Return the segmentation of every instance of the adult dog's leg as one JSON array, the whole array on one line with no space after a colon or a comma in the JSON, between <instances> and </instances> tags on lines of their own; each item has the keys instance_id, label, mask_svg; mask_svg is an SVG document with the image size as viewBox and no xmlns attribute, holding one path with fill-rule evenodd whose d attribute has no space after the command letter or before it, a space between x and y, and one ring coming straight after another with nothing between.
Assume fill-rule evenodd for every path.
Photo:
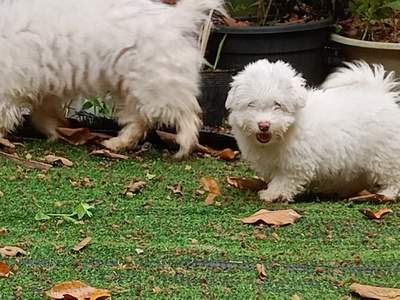
<instances>
[{"instance_id":1,"label":"adult dog's leg","mask_svg":"<svg viewBox=\"0 0 400 300\"><path fill-rule=\"evenodd\" d=\"M48 138L49 141L56 140L59 136L56 129L59 127L67 127L68 123L65 117L65 112L62 100L55 96L47 96L42 99L40 105L32 107L31 118L34 127Z\"/></svg>"}]
</instances>

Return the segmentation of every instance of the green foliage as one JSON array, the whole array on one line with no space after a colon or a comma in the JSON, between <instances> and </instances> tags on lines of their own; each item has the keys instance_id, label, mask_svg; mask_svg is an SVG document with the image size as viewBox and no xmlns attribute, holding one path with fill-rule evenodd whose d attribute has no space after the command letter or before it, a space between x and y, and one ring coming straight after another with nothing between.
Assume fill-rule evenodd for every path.
<instances>
[{"instance_id":1,"label":"green foliage","mask_svg":"<svg viewBox=\"0 0 400 300\"><path fill-rule=\"evenodd\" d=\"M80 202L73 210L72 213L68 214L63 214L47 213L47 214L42 211L39 211L34 217L36 221L46 221L51 219L52 218L57 218L62 219L65 221L75 223L79 220L82 220L86 215L89 219L90 218L94 215L93 214L90 210L94 209L94 206L84 203ZM76 215L77 219L73 217L75 217Z\"/></svg>"},{"instance_id":2,"label":"green foliage","mask_svg":"<svg viewBox=\"0 0 400 300\"><path fill-rule=\"evenodd\" d=\"M97 116L111 117L113 112L113 109L109 107L105 101L99 97L95 96L97 97L90 97L85 99L82 108L82 110L86 110L93 109L93 113Z\"/></svg>"},{"instance_id":3,"label":"green foliage","mask_svg":"<svg viewBox=\"0 0 400 300\"><path fill-rule=\"evenodd\" d=\"M83 219L86 215L89 219L90 218L93 216L93 213L89 210L94 209L94 206L84 203L81 202L81 203L77 205L74 209L73 214L72 212L71 216L77 216L79 220Z\"/></svg>"},{"instance_id":4,"label":"green foliage","mask_svg":"<svg viewBox=\"0 0 400 300\"><path fill-rule=\"evenodd\" d=\"M400 10L400 0L353 0L349 2L349 8L352 13L359 16L360 18L365 20L372 24L380 20L392 17L395 11Z\"/></svg>"},{"instance_id":5,"label":"green foliage","mask_svg":"<svg viewBox=\"0 0 400 300\"><path fill-rule=\"evenodd\" d=\"M216 57L214 63L215 64L212 64L206 60L205 61L206 66L211 70L214 71L216 70L220 59L222 50L227 36L227 34L225 34L220 42L217 50Z\"/></svg>"},{"instance_id":6,"label":"green foliage","mask_svg":"<svg viewBox=\"0 0 400 300\"><path fill-rule=\"evenodd\" d=\"M262 0L229 0L227 3L229 13L234 17L241 17L249 20L253 22L258 26L273 25L276 23L283 23L287 21L291 22L295 18L303 20L306 22L310 21L317 20L328 15L329 7L331 7L331 3L327 0L288 0L284 1Z\"/></svg>"}]
</instances>

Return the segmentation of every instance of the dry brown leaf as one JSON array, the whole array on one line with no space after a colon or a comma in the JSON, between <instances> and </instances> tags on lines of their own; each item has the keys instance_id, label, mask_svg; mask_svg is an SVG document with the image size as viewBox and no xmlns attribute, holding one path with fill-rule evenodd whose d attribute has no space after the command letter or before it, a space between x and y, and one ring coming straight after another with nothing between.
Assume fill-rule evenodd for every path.
<instances>
[{"instance_id":1,"label":"dry brown leaf","mask_svg":"<svg viewBox=\"0 0 400 300\"><path fill-rule=\"evenodd\" d=\"M69 143L73 145L82 145L86 143L91 137L89 128L67 128L61 127L56 129L59 134L60 134L60 138Z\"/></svg>"},{"instance_id":2,"label":"dry brown leaf","mask_svg":"<svg viewBox=\"0 0 400 300\"><path fill-rule=\"evenodd\" d=\"M249 22L237 20L233 18L229 17L223 17L223 21L225 25L232 27L247 27L251 24Z\"/></svg>"},{"instance_id":3,"label":"dry brown leaf","mask_svg":"<svg viewBox=\"0 0 400 300\"><path fill-rule=\"evenodd\" d=\"M381 203L388 202L392 202L396 200L395 198L391 198L384 195L378 194L373 194L366 190L363 190L354 197L349 198L350 201L355 202L377 202Z\"/></svg>"},{"instance_id":4,"label":"dry brown leaf","mask_svg":"<svg viewBox=\"0 0 400 300\"><path fill-rule=\"evenodd\" d=\"M215 199L218 195L217 194L209 193L206 198L204 202L207 205L213 205L215 201Z\"/></svg>"},{"instance_id":5,"label":"dry brown leaf","mask_svg":"<svg viewBox=\"0 0 400 300\"><path fill-rule=\"evenodd\" d=\"M10 270L7 264L3 262L0 262L0 277L8 277L10 272Z\"/></svg>"},{"instance_id":6,"label":"dry brown leaf","mask_svg":"<svg viewBox=\"0 0 400 300\"><path fill-rule=\"evenodd\" d=\"M168 186L168 190L169 189L175 194L181 196L183 196L183 192L182 188L183 189L181 184L179 183L175 184L171 185L173 186Z\"/></svg>"},{"instance_id":7,"label":"dry brown leaf","mask_svg":"<svg viewBox=\"0 0 400 300\"><path fill-rule=\"evenodd\" d=\"M237 151L235 151L229 148L226 148L226 149L219 151L214 151L212 155L222 160L229 161L235 160L239 152Z\"/></svg>"},{"instance_id":8,"label":"dry brown leaf","mask_svg":"<svg viewBox=\"0 0 400 300\"><path fill-rule=\"evenodd\" d=\"M0 236L2 236L8 234L8 229L4 227L1 227L0 230Z\"/></svg>"},{"instance_id":9,"label":"dry brown leaf","mask_svg":"<svg viewBox=\"0 0 400 300\"><path fill-rule=\"evenodd\" d=\"M7 139L0 137L0 145L5 147L8 148L14 149L15 147L16 146Z\"/></svg>"},{"instance_id":10,"label":"dry brown leaf","mask_svg":"<svg viewBox=\"0 0 400 300\"><path fill-rule=\"evenodd\" d=\"M367 216L368 218L373 219L380 219L385 215L389 213L394 212L390 209L386 208L382 208L375 212L369 209L360 209L360 212Z\"/></svg>"},{"instance_id":11,"label":"dry brown leaf","mask_svg":"<svg viewBox=\"0 0 400 300\"><path fill-rule=\"evenodd\" d=\"M73 145L81 145L85 144L89 142L100 143L104 140L111 138L112 137L106 134L98 133L91 132L89 128L68 128L60 127L56 129L59 134L61 139Z\"/></svg>"},{"instance_id":12,"label":"dry brown leaf","mask_svg":"<svg viewBox=\"0 0 400 300\"><path fill-rule=\"evenodd\" d=\"M44 157L45 161L53 165L59 165L59 164L70 167L73 166L73 162L66 158L59 156L52 155L48 155Z\"/></svg>"},{"instance_id":13,"label":"dry brown leaf","mask_svg":"<svg viewBox=\"0 0 400 300\"><path fill-rule=\"evenodd\" d=\"M278 226L282 226L292 224L301 217L297 212L291 209L283 210L271 211L264 209L262 209L251 216L241 219L242 223L247 224L254 224L259 222L263 222L268 225Z\"/></svg>"},{"instance_id":14,"label":"dry brown leaf","mask_svg":"<svg viewBox=\"0 0 400 300\"><path fill-rule=\"evenodd\" d=\"M129 157L125 155L120 154L109 151L111 150L106 149L103 149L99 150L95 150L91 152L90 151L90 155L101 156L109 158L118 159L126 160L130 158Z\"/></svg>"},{"instance_id":15,"label":"dry brown leaf","mask_svg":"<svg viewBox=\"0 0 400 300\"><path fill-rule=\"evenodd\" d=\"M163 3L168 4L176 4L176 0L162 0Z\"/></svg>"},{"instance_id":16,"label":"dry brown leaf","mask_svg":"<svg viewBox=\"0 0 400 300\"><path fill-rule=\"evenodd\" d=\"M41 162L36 161L32 160L27 160L19 157L18 155L14 154L9 154L5 152L1 151L0 150L0 155L10 160L19 165L32 169L37 169L47 171L51 168L52 168L52 165Z\"/></svg>"},{"instance_id":17,"label":"dry brown leaf","mask_svg":"<svg viewBox=\"0 0 400 300\"><path fill-rule=\"evenodd\" d=\"M200 181L204 188L207 192L212 193L217 195L221 195L220 189L218 184L216 180L212 178L208 177L202 177L200 180Z\"/></svg>"},{"instance_id":18,"label":"dry brown leaf","mask_svg":"<svg viewBox=\"0 0 400 300\"><path fill-rule=\"evenodd\" d=\"M26 252L22 249L18 247L10 246L6 246L2 248L0 248L0 255L3 257L7 256L10 257L14 257L20 255L26 255Z\"/></svg>"},{"instance_id":19,"label":"dry brown leaf","mask_svg":"<svg viewBox=\"0 0 400 300\"><path fill-rule=\"evenodd\" d=\"M264 181L260 179L256 178L233 177L232 177L227 177L227 180L228 184L239 189L245 189L257 191L265 189L268 187L268 184Z\"/></svg>"},{"instance_id":20,"label":"dry brown leaf","mask_svg":"<svg viewBox=\"0 0 400 300\"><path fill-rule=\"evenodd\" d=\"M52 299L72 299L76 298L78 300L99 300L108 299L112 296L109 291L105 289L100 289L94 288L82 282L75 280L76 281L71 281L59 283L54 286L50 291L46 291L46 295Z\"/></svg>"},{"instance_id":21,"label":"dry brown leaf","mask_svg":"<svg viewBox=\"0 0 400 300\"><path fill-rule=\"evenodd\" d=\"M129 193L133 194L138 192L145 187L146 183L146 182L136 179L134 179L125 187L124 194L125 195L129 196L130 195Z\"/></svg>"},{"instance_id":22,"label":"dry brown leaf","mask_svg":"<svg viewBox=\"0 0 400 300\"><path fill-rule=\"evenodd\" d=\"M77 244L73 247L73 251L77 252L79 251L88 245L92 239L91 237L86 237L86 238L82 240Z\"/></svg>"},{"instance_id":23,"label":"dry brown leaf","mask_svg":"<svg viewBox=\"0 0 400 300\"><path fill-rule=\"evenodd\" d=\"M350 287L351 291L358 294L362 297L366 298L384 300L400 300L400 289L390 288L376 287L376 286L357 284L359 283L353 283Z\"/></svg>"},{"instance_id":24,"label":"dry brown leaf","mask_svg":"<svg viewBox=\"0 0 400 300\"><path fill-rule=\"evenodd\" d=\"M264 282L267 276L267 275L264 264L258 263L257 265L256 263L256 268L258 272L258 279L262 281L263 282Z\"/></svg>"},{"instance_id":25,"label":"dry brown leaf","mask_svg":"<svg viewBox=\"0 0 400 300\"><path fill-rule=\"evenodd\" d=\"M221 194L219 186L216 180L212 178L208 177L204 177L200 179L200 181L206 191L209 192L209 193L206 199L205 200L205 204L208 205L212 205L214 202L215 198Z\"/></svg>"}]
</instances>

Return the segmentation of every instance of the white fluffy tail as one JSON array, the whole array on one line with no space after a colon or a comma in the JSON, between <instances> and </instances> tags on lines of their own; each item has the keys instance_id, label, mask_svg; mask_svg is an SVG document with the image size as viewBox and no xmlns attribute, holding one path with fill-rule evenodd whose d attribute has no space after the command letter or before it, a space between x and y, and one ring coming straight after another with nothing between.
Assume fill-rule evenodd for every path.
<instances>
[{"instance_id":1,"label":"white fluffy tail","mask_svg":"<svg viewBox=\"0 0 400 300\"><path fill-rule=\"evenodd\" d=\"M380 89L387 93L400 91L400 82L395 79L395 71L386 72L383 66L379 64L370 65L364 61L360 60L361 61L350 62L346 62L344 67L339 68L336 72L332 73L321 86L324 90L325 89L356 85L364 85Z\"/></svg>"}]
</instances>

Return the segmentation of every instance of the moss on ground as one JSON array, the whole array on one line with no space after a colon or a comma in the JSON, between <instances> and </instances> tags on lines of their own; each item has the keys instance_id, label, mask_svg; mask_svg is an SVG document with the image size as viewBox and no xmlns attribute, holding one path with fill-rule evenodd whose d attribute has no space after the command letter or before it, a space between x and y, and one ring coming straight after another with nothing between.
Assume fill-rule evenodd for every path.
<instances>
[{"instance_id":1,"label":"moss on ground","mask_svg":"<svg viewBox=\"0 0 400 300\"><path fill-rule=\"evenodd\" d=\"M354 282L400 288L399 236L400 222L399 204L386 205L395 211L380 221L367 220L358 210L365 207L377 209L383 206L369 203L356 205L346 201L333 201L311 198L287 205L266 205L260 202L254 192L236 190L226 185L225 176L247 176L253 174L243 162L228 163L209 158L195 158L179 163L157 150L150 150L137 159L119 161L89 156L87 147L73 147L60 143L50 144L40 141L31 141L17 151L23 156L29 153L35 159L41 159L47 152L70 158L74 163L73 168L53 168L48 173L16 167L12 162L1 159L0 191L5 194L1 199L0 227L8 228L9 233L0 237L0 246L11 245L20 246L29 253L24 257L1 259L13 267L10 277L0 279L0 299L14 299L19 294L21 299L44 299L43 293L57 282L78 279L97 287L110 288L114 299L197 299L202 298L225 299L290 299L295 293L303 299L338 299L349 294L349 285ZM293 225L280 228L258 227L240 224L239 219L249 215L262 208L287 208L296 209L303 217ZM93 217L80 224L61 222L56 218L46 221L36 221L34 217L40 211L47 213L69 213L80 201L94 204ZM223 194L214 206L203 205L205 196L195 193L200 187L199 179L203 176L218 178ZM139 178L147 182L146 187L132 198L123 195L124 186L133 178ZM72 247L87 235L94 239L87 247L77 253L71 251ZM264 283L259 282L255 265L261 262L266 266L267 277ZM183 185L184 196L176 196L167 188L177 182Z\"/></svg>"}]
</instances>

